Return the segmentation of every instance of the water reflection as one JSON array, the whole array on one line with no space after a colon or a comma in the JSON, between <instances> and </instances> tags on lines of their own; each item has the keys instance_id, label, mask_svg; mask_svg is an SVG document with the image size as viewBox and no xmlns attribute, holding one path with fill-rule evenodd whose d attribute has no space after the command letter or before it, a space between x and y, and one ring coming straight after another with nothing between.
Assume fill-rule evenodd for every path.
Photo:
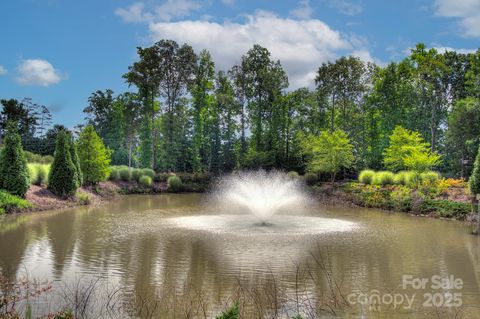
<instances>
[{"instance_id":1,"label":"water reflection","mask_svg":"<svg viewBox=\"0 0 480 319\"><path fill-rule=\"evenodd\" d=\"M48 279L60 283L68 282L83 276L101 276L113 285L123 286L128 293L125 297L137 300L168 298L174 289L177 294L200 292L212 304L222 305L228 297L238 292L238 282L251 287L258 283L274 282L286 292L295 293L300 268L308 282L305 286L310 294L317 298L327 293L331 285L325 277L325 267L328 266L343 292L378 290L388 292L400 285L403 273L428 278L434 275L453 275L464 280L463 301L472 313L478 314L480 279L480 243L478 237L470 235L468 226L459 223L417 218L369 210L335 209L319 208L310 215L349 221L361 227L342 232L310 234L291 234L285 229L271 236L254 232L240 236L234 232L208 232L179 227L171 224L172 218L201 216L206 212L201 194L187 195L130 196L104 206L95 208L83 207L62 211L3 218L0 227L0 268L12 277L28 273L30 278Z\"/></svg>"}]
</instances>

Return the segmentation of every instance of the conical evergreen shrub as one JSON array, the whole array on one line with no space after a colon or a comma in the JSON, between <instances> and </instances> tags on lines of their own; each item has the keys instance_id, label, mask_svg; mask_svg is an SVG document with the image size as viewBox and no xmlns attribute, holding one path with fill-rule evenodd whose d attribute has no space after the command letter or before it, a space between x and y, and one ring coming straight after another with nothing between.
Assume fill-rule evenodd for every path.
<instances>
[{"instance_id":1,"label":"conical evergreen shrub","mask_svg":"<svg viewBox=\"0 0 480 319\"><path fill-rule=\"evenodd\" d=\"M24 197L29 187L29 176L26 159L22 147L20 135L18 133L18 128L16 122L9 122L7 126L7 130L4 141L4 147L0 155L0 187L10 193L17 196Z\"/></svg>"},{"instance_id":2,"label":"conical evergreen shrub","mask_svg":"<svg viewBox=\"0 0 480 319\"><path fill-rule=\"evenodd\" d=\"M81 170L80 163L78 155L76 146L74 142L73 137L70 133L69 136L69 148L72 161L76 169L77 177L77 183L78 187L82 186L83 182L83 175Z\"/></svg>"},{"instance_id":3,"label":"conical evergreen shrub","mask_svg":"<svg viewBox=\"0 0 480 319\"><path fill-rule=\"evenodd\" d=\"M471 194L475 195L480 194L480 147L475 159L474 166L472 173L469 180L469 186Z\"/></svg>"},{"instance_id":4,"label":"conical evergreen shrub","mask_svg":"<svg viewBox=\"0 0 480 319\"><path fill-rule=\"evenodd\" d=\"M107 180L110 173L111 150L106 148L101 138L97 134L93 126L91 125L87 125L80 134L78 140L78 155L79 157L81 170L83 174L83 183L86 185L93 185L98 183L98 182Z\"/></svg>"},{"instance_id":5,"label":"conical evergreen shrub","mask_svg":"<svg viewBox=\"0 0 480 319\"><path fill-rule=\"evenodd\" d=\"M58 196L69 197L74 195L78 187L78 181L77 170L72 160L69 145L69 138L68 133L63 130L57 134L55 151L54 156L54 160L50 169L48 189Z\"/></svg>"}]
</instances>

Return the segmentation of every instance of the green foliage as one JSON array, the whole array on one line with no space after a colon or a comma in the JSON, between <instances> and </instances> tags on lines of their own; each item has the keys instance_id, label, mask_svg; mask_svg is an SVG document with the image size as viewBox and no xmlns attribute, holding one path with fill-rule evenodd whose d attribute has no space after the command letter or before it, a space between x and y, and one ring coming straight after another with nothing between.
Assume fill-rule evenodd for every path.
<instances>
[{"instance_id":1,"label":"green foliage","mask_svg":"<svg viewBox=\"0 0 480 319\"><path fill-rule=\"evenodd\" d=\"M430 171L429 172L425 172L420 174L420 178L423 183L425 183L434 184L438 182L440 178L440 176L438 172Z\"/></svg>"},{"instance_id":2,"label":"green foliage","mask_svg":"<svg viewBox=\"0 0 480 319\"><path fill-rule=\"evenodd\" d=\"M125 182L131 181L132 177L132 169L125 166L123 166L119 168L119 178L123 181L127 181Z\"/></svg>"},{"instance_id":3,"label":"green foliage","mask_svg":"<svg viewBox=\"0 0 480 319\"><path fill-rule=\"evenodd\" d=\"M139 180L139 184L143 186L150 187L152 184L152 179L151 177L146 175L142 175Z\"/></svg>"},{"instance_id":4,"label":"green foliage","mask_svg":"<svg viewBox=\"0 0 480 319\"><path fill-rule=\"evenodd\" d=\"M53 156L49 155L41 156L43 155L36 154L28 151L24 151L25 157L28 163L32 163L51 164L53 161Z\"/></svg>"},{"instance_id":5,"label":"green foliage","mask_svg":"<svg viewBox=\"0 0 480 319\"><path fill-rule=\"evenodd\" d=\"M322 131L319 136L310 136L305 139L303 143L304 152L309 158L307 165L308 169L313 172L323 172L330 173L332 184L335 180L336 175L340 170L342 168L347 168L351 167L354 161L353 148L346 134L342 131L337 130L332 133L326 131Z\"/></svg>"},{"instance_id":6,"label":"green foliage","mask_svg":"<svg viewBox=\"0 0 480 319\"><path fill-rule=\"evenodd\" d=\"M469 187L471 194L475 195L480 194L480 147L475 159L474 166L472 173L469 180Z\"/></svg>"},{"instance_id":7,"label":"green foliage","mask_svg":"<svg viewBox=\"0 0 480 319\"><path fill-rule=\"evenodd\" d=\"M27 201L26 200L14 195L12 195L5 191L1 190L0 191L0 215L5 212L9 213L14 212L20 209L24 209L31 208L32 204Z\"/></svg>"},{"instance_id":8,"label":"green foliage","mask_svg":"<svg viewBox=\"0 0 480 319\"><path fill-rule=\"evenodd\" d=\"M434 213L437 217L449 218L464 219L472 210L471 204L451 201L447 200L440 200L426 199L423 203L421 209L423 214Z\"/></svg>"},{"instance_id":9,"label":"green foliage","mask_svg":"<svg viewBox=\"0 0 480 319\"><path fill-rule=\"evenodd\" d=\"M133 170L132 168L131 174L133 179L138 182L140 178L143 174L143 173L142 169L138 168L134 168Z\"/></svg>"},{"instance_id":10,"label":"green foliage","mask_svg":"<svg viewBox=\"0 0 480 319\"><path fill-rule=\"evenodd\" d=\"M376 175L375 171L371 170L365 170L361 171L358 178L359 182L366 184L372 184L374 176Z\"/></svg>"},{"instance_id":11,"label":"green foliage","mask_svg":"<svg viewBox=\"0 0 480 319\"><path fill-rule=\"evenodd\" d=\"M183 185L182 181L179 176L174 175L169 177L168 178L167 182L168 190L175 192L181 191L183 187Z\"/></svg>"},{"instance_id":12,"label":"green foliage","mask_svg":"<svg viewBox=\"0 0 480 319\"><path fill-rule=\"evenodd\" d=\"M26 165L28 167L30 183L34 185L38 185L39 186L48 184L48 178L50 167L51 165L48 164L30 163Z\"/></svg>"},{"instance_id":13,"label":"green foliage","mask_svg":"<svg viewBox=\"0 0 480 319\"><path fill-rule=\"evenodd\" d=\"M69 145L68 145L72 161L75 167L76 171L77 179L77 183L79 187L83 184L83 174L80 165L79 158L77 152L76 146L74 142L73 136L71 134L67 134L69 135L68 141Z\"/></svg>"},{"instance_id":14,"label":"green foliage","mask_svg":"<svg viewBox=\"0 0 480 319\"><path fill-rule=\"evenodd\" d=\"M217 315L216 319L238 319L239 317L239 306L238 302L237 302L229 309L223 312L218 316Z\"/></svg>"},{"instance_id":15,"label":"green foliage","mask_svg":"<svg viewBox=\"0 0 480 319\"><path fill-rule=\"evenodd\" d=\"M317 183L318 179L318 175L314 173L309 172L304 175L304 179L307 185L313 185Z\"/></svg>"},{"instance_id":16,"label":"green foliage","mask_svg":"<svg viewBox=\"0 0 480 319\"><path fill-rule=\"evenodd\" d=\"M141 170L141 175L143 176L147 176L153 179L155 175L155 171L151 169L147 168L145 168Z\"/></svg>"},{"instance_id":17,"label":"green foliage","mask_svg":"<svg viewBox=\"0 0 480 319\"><path fill-rule=\"evenodd\" d=\"M88 194L83 192L77 192L76 195L77 201L82 205L89 205L91 202L90 198Z\"/></svg>"},{"instance_id":18,"label":"green foliage","mask_svg":"<svg viewBox=\"0 0 480 319\"><path fill-rule=\"evenodd\" d=\"M396 172L394 179L394 183L397 185L402 185L404 186L408 184L409 175L413 173L411 172L405 171L401 171L397 173Z\"/></svg>"},{"instance_id":19,"label":"green foliage","mask_svg":"<svg viewBox=\"0 0 480 319\"><path fill-rule=\"evenodd\" d=\"M80 134L78 141L78 154L80 162L80 167L83 174L83 180L85 184L91 185L107 179L110 171L110 161L111 151L107 149L100 138L95 131L92 125L87 125Z\"/></svg>"},{"instance_id":20,"label":"green foliage","mask_svg":"<svg viewBox=\"0 0 480 319\"><path fill-rule=\"evenodd\" d=\"M17 131L18 129L16 123L10 122L8 125L4 141L4 146L0 155L0 188L5 190L14 195L24 197L29 187L30 182L29 179L29 174L26 161L22 147L20 136Z\"/></svg>"},{"instance_id":21,"label":"green foliage","mask_svg":"<svg viewBox=\"0 0 480 319\"><path fill-rule=\"evenodd\" d=\"M381 172L376 172L372 180L372 184L382 186L388 185L392 185L394 184L395 176L392 172L386 171L379 171Z\"/></svg>"},{"instance_id":22,"label":"green foliage","mask_svg":"<svg viewBox=\"0 0 480 319\"><path fill-rule=\"evenodd\" d=\"M412 200L411 189L407 187L403 186L400 186L393 189L390 195L391 199L391 204L394 209L398 211L407 212L411 210L412 202Z\"/></svg>"},{"instance_id":23,"label":"green foliage","mask_svg":"<svg viewBox=\"0 0 480 319\"><path fill-rule=\"evenodd\" d=\"M109 179L109 180L114 181L119 181L120 179L120 171L121 167L119 166L112 166L110 170Z\"/></svg>"},{"instance_id":24,"label":"green foliage","mask_svg":"<svg viewBox=\"0 0 480 319\"><path fill-rule=\"evenodd\" d=\"M441 163L440 159L440 155L437 154L428 150L422 150L414 149L407 155L403 159L405 167L418 173L422 173L429 170L433 167L437 166Z\"/></svg>"},{"instance_id":25,"label":"green foliage","mask_svg":"<svg viewBox=\"0 0 480 319\"><path fill-rule=\"evenodd\" d=\"M384 152L384 165L390 170L397 171L408 167L405 162L407 156L411 160L425 153L429 153L429 145L423 139L418 132L407 130L400 126L396 126L389 139L389 145ZM412 152L415 152L415 156L412 157Z\"/></svg>"},{"instance_id":26,"label":"green foliage","mask_svg":"<svg viewBox=\"0 0 480 319\"><path fill-rule=\"evenodd\" d=\"M77 174L77 170L71 158L71 153L69 149L69 136L65 131L61 131L57 134L57 138L55 150L54 160L51 166L48 179L48 189L58 196L69 197L74 195L78 187L79 187Z\"/></svg>"}]
</instances>

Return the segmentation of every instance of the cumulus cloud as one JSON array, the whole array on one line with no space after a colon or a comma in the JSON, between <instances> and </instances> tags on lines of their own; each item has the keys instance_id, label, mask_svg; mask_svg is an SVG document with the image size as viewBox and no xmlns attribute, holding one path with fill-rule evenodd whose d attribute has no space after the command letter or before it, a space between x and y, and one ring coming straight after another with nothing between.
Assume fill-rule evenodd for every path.
<instances>
[{"instance_id":1,"label":"cumulus cloud","mask_svg":"<svg viewBox=\"0 0 480 319\"><path fill-rule=\"evenodd\" d=\"M28 59L21 61L17 69L18 73L16 80L19 84L24 85L31 85L48 86L59 83L62 79L60 72L54 68L52 64L45 60L39 59Z\"/></svg>"},{"instance_id":2,"label":"cumulus cloud","mask_svg":"<svg viewBox=\"0 0 480 319\"><path fill-rule=\"evenodd\" d=\"M358 41L350 41L350 38L331 28L323 22L317 19L299 20L280 17L272 13L263 11L258 11L251 15L247 15L244 23L236 23L228 21L221 23L208 21L192 20L173 22L164 22L150 23L149 27L153 42L166 38L173 39L180 43L187 43L193 46L196 51L206 48L210 51L219 69L227 70L234 64L239 62L241 55L245 53L255 44L259 44L269 49L274 59L279 59L290 77L290 88L295 88L312 85L315 77L315 71L323 62L334 60L338 55L339 51L351 51L363 49L355 46Z\"/></svg>"},{"instance_id":3,"label":"cumulus cloud","mask_svg":"<svg viewBox=\"0 0 480 319\"><path fill-rule=\"evenodd\" d=\"M363 8L361 4L348 1L344 0L330 0L329 3L330 6L337 9L340 13L347 15L352 16L360 14L363 10Z\"/></svg>"},{"instance_id":4,"label":"cumulus cloud","mask_svg":"<svg viewBox=\"0 0 480 319\"><path fill-rule=\"evenodd\" d=\"M1 64L0 66L0 76L6 74L7 72L7 71Z\"/></svg>"},{"instance_id":5,"label":"cumulus cloud","mask_svg":"<svg viewBox=\"0 0 480 319\"><path fill-rule=\"evenodd\" d=\"M116 8L115 13L121 17L124 22L129 23L149 22L160 21L170 21L175 18L180 18L185 17L202 8L202 6L199 2L191 0L167 0L159 5L153 6L152 13L145 11L145 4L142 2L137 2L126 8Z\"/></svg>"},{"instance_id":6,"label":"cumulus cloud","mask_svg":"<svg viewBox=\"0 0 480 319\"><path fill-rule=\"evenodd\" d=\"M291 11L290 10L290 15L297 18L302 19L310 19L313 13L313 9L310 5L310 1L308 0L300 0L299 3L298 7Z\"/></svg>"},{"instance_id":7,"label":"cumulus cloud","mask_svg":"<svg viewBox=\"0 0 480 319\"><path fill-rule=\"evenodd\" d=\"M449 0L435 0L434 4L435 10L435 14L439 16L459 19L459 25L461 30L461 34L466 37L480 37L480 0L457 0L453 1Z\"/></svg>"}]
</instances>

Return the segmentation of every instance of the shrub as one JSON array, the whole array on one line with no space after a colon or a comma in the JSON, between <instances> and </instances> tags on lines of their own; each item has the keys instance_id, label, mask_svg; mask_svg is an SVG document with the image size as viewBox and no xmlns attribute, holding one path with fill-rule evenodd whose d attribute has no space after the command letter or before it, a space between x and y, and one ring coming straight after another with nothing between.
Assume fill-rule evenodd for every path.
<instances>
[{"instance_id":1,"label":"shrub","mask_svg":"<svg viewBox=\"0 0 480 319\"><path fill-rule=\"evenodd\" d=\"M421 209L421 213L433 213L439 217L452 218L462 219L471 212L471 204L446 200L438 200L426 199L423 203Z\"/></svg>"},{"instance_id":2,"label":"shrub","mask_svg":"<svg viewBox=\"0 0 480 319\"><path fill-rule=\"evenodd\" d=\"M434 184L436 184L439 180L440 178L439 173L433 171L429 171L420 174L420 178L423 183Z\"/></svg>"},{"instance_id":3,"label":"shrub","mask_svg":"<svg viewBox=\"0 0 480 319\"><path fill-rule=\"evenodd\" d=\"M152 185L152 178L150 176L144 175L140 177L139 182L140 185L148 187Z\"/></svg>"},{"instance_id":4,"label":"shrub","mask_svg":"<svg viewBox=\"0 0 480 319\"><path fill-rule=\"evenodd\" d=\"M90 204L91 201L89 195L86 193L81 192L77 192L76 197L78 201L81 205L86 205Z\"/></svg>"},{"instance_id":5,"label":"shrub","mask_svg":"<svg viewBox=\"0 0 480 319\"><path fill-rule=\"evenodd\" d=\"M155 175L155 171L153 169L147 168L145 168L141 170L141 174L149 177L152 179L153 179Z\"/></svg>"},{"instance_id":6,"label":"shrub","mask_svg":"<svg viewBox=\"0 0 480 319\"><path fill-rule=\"evenodd\" d=\"M0 214L6 212L8 213L13 212L18 209L23 209L32 207L32 204L28 202L28 201L17 196L12 195L5 191L1 190L0 191Z\"/></svg>"},{"instance_id":7,"label":"shrub","mask_svg":"<svg viewBox=\"0 0 480 319\"><path fill-rule=\"evenodd\" d=\"M359 175L359 179L358 177L359 182L366 184L372 184L373 179L376 173L372 170L363 170Z\"/></svg>"},{"instance_id":8,"label":"shrub","mask_svg":"<svg viewBox=\"0 0 480 319\"><path fill-rule=\"evenodd\" d=\"M412 198L411 194L411 190L407 187L403 186L398 186L392 191L390 196L391 198L392 205L395 210L406 212L411 210Z\"/></svg>"},{"instance_id":9,"label":"shrub","mask_svg":"<svg viewBox=\"0 0 480 319\"><path fill-rule=\"evenodd\" d=\"M4 141L4 146L1 152L0 159L0 187L12 194L17 196L24 197L30 185L28 168L27 167L27 162L22 147L21 140L16 123L10 121L7 126L7 132Z\"/></svg>"},{"instance_id":10,"label":"shrub","mask_svg":"<svg viewBox=\"0 0 480 319\"><path fill-rule=\"evenodd\" d=\"M394 177L394 183L397 185L401 185L406 186L407 184L408 175L412 173L411 172L405 171L401 171L397 173L396 173Z\"/></svg>"},{"instance_id":11,"label":"shrub","mask_svg":"<svg viewBox=\"0 0 480 319\"><path fill-rule=\"evenodd\" d=\"M93 126L91 125L87 125L80 134L78 141L78 154L80 162L80 168L83 175L83 180L84 184L95 184L108 178L110 171L111 150L107 149L101 139L97 134Z\"/></svg>"},{"instance_id":12,"label":"shrub","mask_svg":"<svg viewBox=\"0 0 480 319\"><path fill-rule=\"evenodd\" d=\"M132 178L132 170L130 168L126 167L121 167L119 170L119 178L123 181L127 181L127 182L131 180Z\"/></svg>"},{"instance_id":13,"label":"shrub","mask_svg":"<svg viewBox=\"0 0 480 319\"><path fill-rule=\"evenodd\" d=\"M307 173L304 175L304 179L307 185L313 185L317 183L318 179L318 175L314 173Z\"/></svg>"},{"instance_id":14,"label":"shrub","mask_svg":"<svg viewBox=\"0 0 480 319\"><path fill-rule=\"evenodd\" d=\"M407 172L405 181L407 186L411 188L417 188L421 181L420 176L421 175L414 173L416 172Z\"/></svg>"},{"instance_id":15,"label":"shrub","mask_svg":"<svg viewBox=\"0 0 480 319\"><path fill-rule=\"evenodd\" d=\"M290 171L287 173L288 177L293 178L291 179L299 178L299 174L295 171Z\"/></svg>"},{"instance_id":16,"label":"shrub","mask_svg":"<svg viewBox=\"0 0 480 319\"><path fill-rule=\"evenodd\" d=\"M381 171L376 173L375 172L372 183L375 185L385 186L386 185L390 185L394 184L394 175L392 172L386 171Z\"/></svg>"},{"instance_id":17,"label":"shrub","mask_svg":"<svg viewBox=\"0 0 480 319\"><path fill-rule=\"evenodd\" d=\"M47 185L48 181L48 176L50 168L49 164L30 163L26 165L28 166L29 176L30 182L31 184L40 186L43 185Z\"/></svg>"},{"instance_id":18,"label":"shrub","mask_svg":"<svg viewBox=\"0 0 480 319\"><path fill-rule=\"evenodd\" d=\"M132 169L131 174L132 178L138 182L140 178L142 175L142 169L137 168L133 168L135 169Z\"/></svg>"},{"instance_id":19,"label":"shrub","mask_svg":"<svg viewBox=\"0 0 480 319\"><path fill-rule=\"evenodd\" d=\"M74 195L78 187L77 171L71 158L71 154L68 148L68 137L66 132L62 130L57 134L55 152L54 160L50 170L48 181L49 179L48 187L53 193L59 196L68 197Z\"/></svg>"},{"instance_id":20,"label":"shrub","mask_svg":"<svg viewBox=\"0 0 480 319\"><path fill-rule=\"evenodd\" d=\"M109 176L109 180L116 181L120 180L120 167L116 166L112 166L110 172Z\"/></svg>"},{"instance_id":21,"label":"shrub","mask_svg":"<svg viewBox=\"0 0 480 319\"><path fill-rule=\"evenodd\" d=\"M182 181L179 176L174 175L176 176L170 176L167 181L168 189L171 191L176 192L181 190L183 185L182 186Z\"/></svg>"}]
</instances>

